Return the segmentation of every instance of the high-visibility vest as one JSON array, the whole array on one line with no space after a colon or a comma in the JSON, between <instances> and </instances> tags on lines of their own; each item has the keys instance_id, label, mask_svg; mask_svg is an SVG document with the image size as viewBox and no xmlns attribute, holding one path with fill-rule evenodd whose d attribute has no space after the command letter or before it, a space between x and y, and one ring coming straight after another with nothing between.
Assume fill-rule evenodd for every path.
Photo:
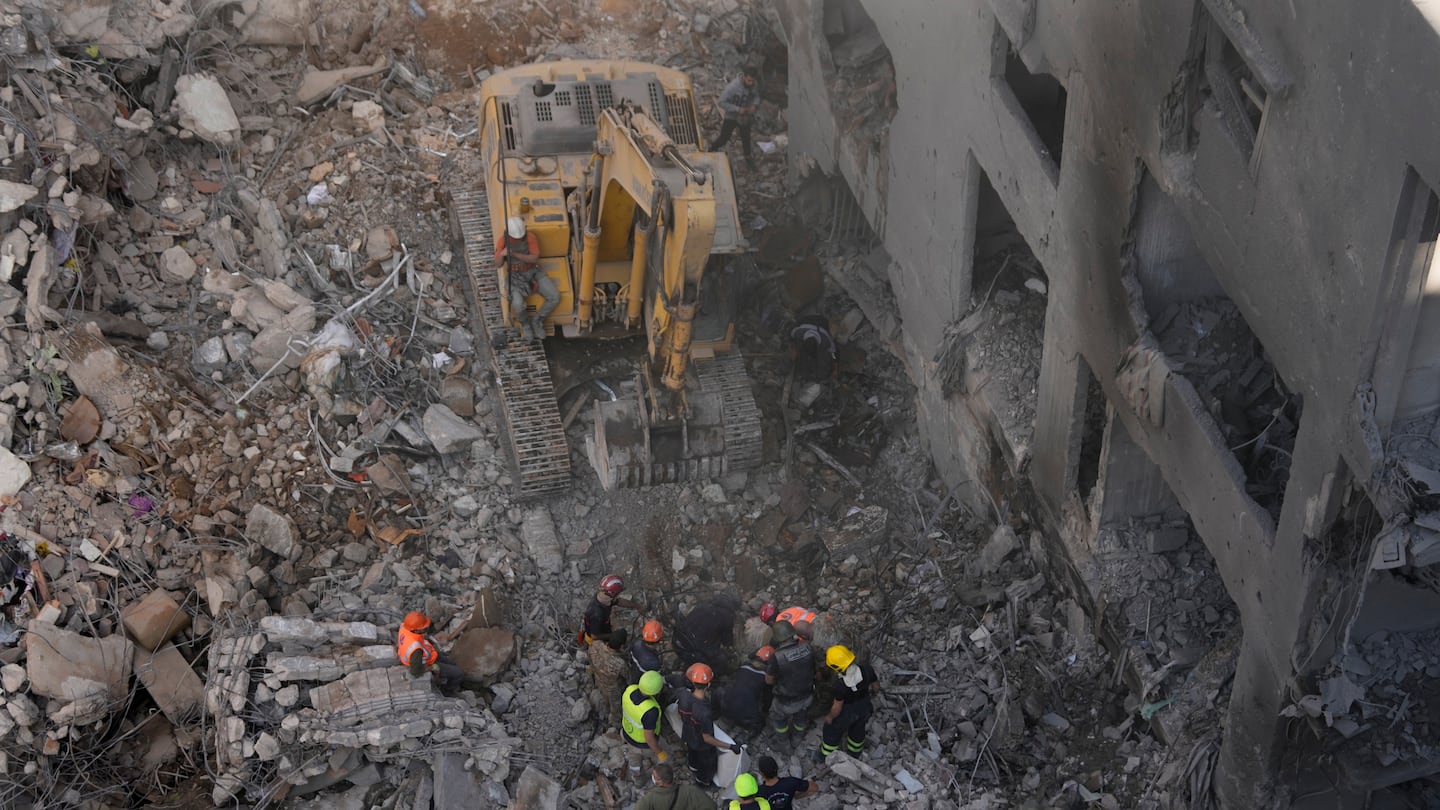
<instances>
[{"instance_id":1,"label":"high-visibility vest","mask_svg":"<svg viewBox=\"0 0 1440 810\"><path fill-rule=\"evenodd\" d=\"M650 731L658 736L660 728L659 702L652 696L648 696L638 704L633 703L632 697L641 690L638 685L630 685L622 694L622 730L631 741L641 744L646 744L645 731ZM657 710L654 728L647 729L643 725L644 717L650 710Z\"/></svg>"},{"instance_id":2,"label":"high-visibility vest","mask_svg":"<svg viewBox=\"0 0 1440 810\"><path fill-rule=\"evenodd\" d=\"M754 803L750 805L757 810L771 810L771 805L767 799L756 796L743 801L739 799L734 799L729 802L729 810L744 810L746 803Z\"/></svg>"},{"instance_id":3,"label":"high-visibility vest","mask_svg":"<svg viewBox=\"0 0 1440 810\"><path fill-rule=\"evenodd\" d=\"M424 650L424 662L426 666L434 665L438 658L438 649L421 634L402 627L399 632L397 647L397 654L401 663L408 666L411 657L417 649Z\"/></svg>"},{"instance_id":4,"label":"high-visibility vest","mask_svg":"<svg viewBox=\"0 0 1440 810\"><path fill-rule=\"evenodd\" d=\"M799 606L793 606L779 613L776 617L776 621L786 621L792 624L792 626L798 622L814 622L817 616L816 612L807 609Z\"/></svg>"}]
</instances>

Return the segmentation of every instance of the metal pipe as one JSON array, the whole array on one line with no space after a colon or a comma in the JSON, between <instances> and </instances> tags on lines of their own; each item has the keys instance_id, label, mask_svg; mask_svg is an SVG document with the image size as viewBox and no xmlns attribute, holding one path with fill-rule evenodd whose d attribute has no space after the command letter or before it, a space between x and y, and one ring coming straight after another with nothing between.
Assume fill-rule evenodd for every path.
<instances>
[{"instance_id":1,"label":"metal pipe","mask_svg":"<svg viewBox=\"0 0 1440 810\"><path fill-rule=\"evenodd\" d=\"M626 303L626 328L633 328L640 320L644 296L644 286L648 244L649 230L637 222L634 228L634 245L629 280L629 297Z\"/></svg>"},{"instance_id":2,"label":"metal pipe","mask_svg":"<svg viewBox=\"0 0 1440 810\"><path fill-rule=\"evenodd\" d=\"M600 229L587 227L583 237L583 249L580 281L578 319L582 328L588 328L591 323L595 273L598 257Z\"/></svg>"}]
</instances>

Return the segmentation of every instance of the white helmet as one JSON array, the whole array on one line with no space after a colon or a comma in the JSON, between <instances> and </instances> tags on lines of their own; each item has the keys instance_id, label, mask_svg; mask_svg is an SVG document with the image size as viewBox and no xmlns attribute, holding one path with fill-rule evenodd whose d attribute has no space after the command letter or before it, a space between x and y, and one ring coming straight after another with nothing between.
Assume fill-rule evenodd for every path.
<instances>
[{"instance_id":1,"label":"white helmet","mask_svg":"<svg viewBox=\"0 0 1440 810\"><path fill-rule=\"evenodd\" d=\"M526 226L523 218L519 216L513 216L508 218L507 223L507 232L510 238L518 239L526 236Z\"/></svg>"}]
</instances>

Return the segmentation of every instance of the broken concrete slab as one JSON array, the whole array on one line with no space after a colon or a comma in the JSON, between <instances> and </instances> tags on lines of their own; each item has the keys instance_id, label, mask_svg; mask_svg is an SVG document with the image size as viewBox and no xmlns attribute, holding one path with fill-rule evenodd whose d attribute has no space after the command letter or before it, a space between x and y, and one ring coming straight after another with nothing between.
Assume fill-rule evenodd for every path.
<instances>
[{"instance_id":1,"label":"broken concrete slab","mask_svg":"<svg viewBox=\"0 0 1440 810\"><path fill-rule=\"evenodd\" d=\"M370 622L317 622L301 617L275 616L263 616L259 626L271 643L297 643L307 646L316 646L329 643L361 644L372 645L380 640L380 629Z\"/></svg>"},{"instance_id":2,"label":"broken concrete slab","mask_svg":"<svg viewBox=\"0 0 1440 810\"><path fill-rule=\"evenodd\" d=\"M173 644L166 644L153 653L143 650L136 651L134 662L134 672L166 717L175 725L182 725L199 712L205 696L204 685L189 663Z\"/></svg>"},{"instance_id":3,"label":"broken concrete slab","mask_svg":"<svg viewBox=\"0 0 1440 810\"><path fill-rule=\"evenodd\" d=\"M122 624L130 638L144 650L152 652L190 626L191 618L167 592L158 589L152 591L139 601L125 607L121 613Z\"/></svg>"},{"instance_id":4,"label":"broken concrete slab","mask_svg":"<svg viewBox=\"0 0 1440 810\"><path fill-rule=\"evenodd\" d=\"M825 760L831 773L844 779L865 791L881 797L889 790L900 788L899 783L869 765L842 752L834 752Z\"/></svg>"},{"instance_id":5,"label":"broken concrete slab","mask_svg":"<svg viewBox=\"0 0 1440 810\"><path fill-rule=\"evenodd\" d=\"M216 78L207 74L189 74L178 78L175 88L176 95L173 104L178 114L180 126L193 132L196 136L216 144L227 145L233 143L240 130L240 122L224 88Z\"/></svg>"},{"instance_id":6,"label":"broken concrete slab","mask_svg":"<svg viewBox=\"0 0 1440 810\"><path fill-rule=\"evenodd\" d=\"M160 276L165 282L173 284L185 284L194 278L197 272L197 264L185 248L175 244L161 254Z\"/></svg>"},{"instance_id":7,"label":"broken concrete slab","mask_svg":"<svg viewBox=\"0 0 1440 810\"><path fill-rule=\"evenodd\" d=\"M985 574L995 573L1006 558L1020 548L1020 543L1014 531L1008 526L1003 525L997 527L992 533L990 538L982 549L977 559L976 564L980 573Z\"/></svg>"},{"instance_id":8,"label":"broken concrete slab","mask_svg":"<svg viewBox=\"0 0 1440 810\"><path fill-rule=\"evenodd\" d=\"M376 645L341 651L329 656L292 656L280 654L267 655L266 665L274 677L283 682L302 680L332 681L348 673L387 666L395 663L394 649L388 645Z\"/></svg>"},{"instance_id":9,"label":"broken concrete slab","mask_svg":"<svg viewBox=\"0 0 1440 810\"><path fill-rule=\"evenodd\" d=\"M422 427L427 438L442 455L468 450L473 443L485 435L473 422L463 419L448 407L439 403L434 403L428 407L422 418Z\"/></svg>"},{"instance_id":10,"label":"broken concrete slab","mask_svg":"<svg viewBox=\"0 0 1440 810\"><path fill-rule=\"evenodd\" d=\"M35 620L28 624L25 639L27 673L33 694L73 701L98 695L117 700L127 695L135 650L134 644L117 634L102 639L84 636Z\"/></svg>"},{"instance_id":11,"label":"broken concrete slab","mask_svg":"<svg viewBox=\"0 0 1440 810\"><path fill-rule=\"evenodd\" d=\"M248 514L245 531L246 537L285 559L290 559L298 555L299 548L295 542L297 531L295 524L289 517L264 504L256 504Z\"/></svg>"},{"instance_id":12,"label":"broken concrete slab","mask_svg":"<svg viewBox=\"0 0 1440 810\"><path fill-rule=\"evenodd\" d=\"M17 457L7 448L0 446L0 496L10 496L19 493L29 481L31 477L31 470L29 464Z\"/></svg>"},{"instance_id":13,"label":"broken concrete slab","mask_svg":"<svg viewBox=\"0 0 1440 810\"><path fill-rule=\"evenodd\" d=\"M558 810L561 792L561 788L558 782L532 765L526 766L516 786L508 810Z\"/></svg>"},{"instance_id":14,"label":"broken concrete slab","mask_svg":"<svg viewBox=\"0 0 1440 810\"><path fill-rule=\"evenodd\" d=\"M498 597L493 589L488 587L480 589L477 593L474 606L465 627L466 630L497 626L501 620L502 608Z\"/></svg>"},{"instance_id":15,"label":"broken concrete slab","mask_svg":"<svg viewBox=\"0 0 1440 810\"><path fill-rule=\"evenodd\" d=\"M431 764L434 775L434 787L433 806L434 810L469 810L473 808L485 806L485 793L479 781L477 772L465 769L466 755L459 753L444 753L434 757Z\"/></svg>"},{"instance_id":16,"label":"broken concrete slab","mask_svg":"<svg viewBox=\"0 0 1440 810\"><path fill-rule=\"evenodd\" d=\"M455 643L450 653L451 659L464 670L467 677L479 680L490 678L505 671L514 659L516 648L515 634L501 628L485 627L465 631Z\"/></svg>"},{"instance_id":17,"label":"broken concrete slab","mask_svg":"<svg viewBox=\"0 0 1440 810\"><path fill-rule=\"evenodd\" d=\"M565 561L554 522L547 508L543 506L537 506L526 513L521 528L522 541L541 573L548 574L558 574Z\"/></svg>"},{"instance_id":18,"label":"broken concrete slab","mask_svg":"<svg viewBox=\"0 0 1440 810\"><path fill-rule=\"evenodd\" d=\"M295 102L301 105L308 105L322 100L344 83L376 74L386 69L387 65L383 60L371 66L361 66L328 70L307 70L302 79L295 93Z\"/></svg>"},{"instance_id":19,"label":"broken concrete slab","mask_svg":"<svg viewBox=\"0 0 1440 810\"><path fill-rule=\"evenodd\" d=\"M7 180L0 180L0 213L6 213L16 210L32 199L39 193L39 189L27 184L19 183Z\"/></svg>"}]
</instances>

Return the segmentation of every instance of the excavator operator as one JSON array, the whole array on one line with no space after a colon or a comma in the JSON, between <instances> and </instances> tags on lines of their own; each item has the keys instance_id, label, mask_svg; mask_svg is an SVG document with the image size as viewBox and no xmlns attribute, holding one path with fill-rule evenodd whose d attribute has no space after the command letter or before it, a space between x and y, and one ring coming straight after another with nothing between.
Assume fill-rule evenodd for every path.
<instances>
[{"instance_id":1,"label":"excavator operator","mask_svg":"<svg viewBox=\"0 0 1440 810\"><path fill-rule=\"evenodd\" d=\"M512 318L520 321L523 336L527 340L544 338L544 320L560 303L560 293L553 280L539 266L540 250L536 236L528 231L523 218L518 216L508 217L505 238L496 245L495 264L505 269L508 275ZM543 303L536 314L526 319L526 297L537 292L543 297Z\"/></svg>"}]
</instances>

